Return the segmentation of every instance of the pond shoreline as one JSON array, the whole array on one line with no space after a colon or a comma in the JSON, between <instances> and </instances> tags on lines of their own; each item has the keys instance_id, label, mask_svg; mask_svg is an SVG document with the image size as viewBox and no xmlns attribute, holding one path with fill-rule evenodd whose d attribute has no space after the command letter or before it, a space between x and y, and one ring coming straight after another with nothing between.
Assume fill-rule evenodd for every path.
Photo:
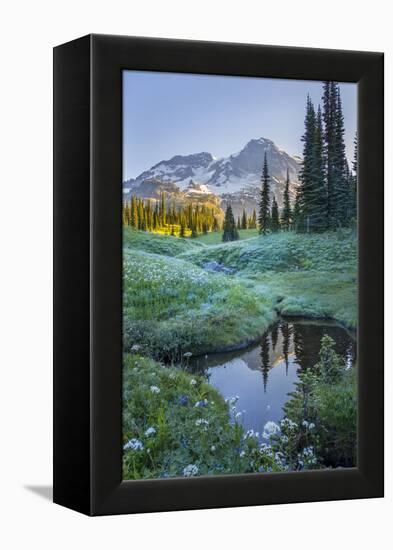
<instances>
[{"instance_id":1,"label":"pond shoreline","mask_svg":"<svg viewBox=\"0 0 393 550\"><path fill-rule=\"evenodd\" d=\"M266 332L270 330L273 325L281 320L288 322L294 321L299 322L303 321L308 324L314 322L321 322L332 323L333 326L339 327L348 332L351 337L357 337L357 328L351 328L347 326L343 322L332 317L314 316L308 316L300 314L298 315L293 314L287 315L277 312L277 316L272 323L269 324L258 336L241 342L221 347L214 350L192 355L196 359L201 358L207 355L210 356L226 353L246 350L258 343Z\"/></svg>"}]
</instances>

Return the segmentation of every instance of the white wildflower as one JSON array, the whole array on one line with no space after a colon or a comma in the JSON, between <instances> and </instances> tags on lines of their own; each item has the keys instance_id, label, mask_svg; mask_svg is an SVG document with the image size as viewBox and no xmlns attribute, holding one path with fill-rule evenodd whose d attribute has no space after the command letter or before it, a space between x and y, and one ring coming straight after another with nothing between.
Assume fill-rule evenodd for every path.
<instances>
[{"instance_id":1,"label":"white wildflower","mask_svg":"<svg viewBox=\"0 0 393 550\"><path fill-rule=\"evenodd\" d=\"M290 430L295 430L298 426L296 422L294 422L288 418L286 417L283 419L282 419L280 423L281 427L282 428Z\"/></svg>"},{"instance_id":2,"label":"white wildflower","mask_svg":"<svg viewBox=\"0 0 393 550\"><path fill-rule=\"evenodd\" d=\"M184 468L183 471L183 476L186 477L196 476L198 474L199 470L197 466L193 464L190 464Z\"/></svg>"},{"instance_id":3,"label":"white wildflower","mask_svg":"<svg viewBox=\"0 0 393 550\"><path fill-rule=\"evenodd\" d=\"M138 344L134 344L131 348L131 351L136 352L140 350L141 348L142 347Z\"/></svg>"},{"instance_id":4,"label":"white wildflower","mask_svg":"<svg viewBox=\"0 0 393 550\"><path fill-rule=\"evenodd\" d=\"M196 420L195 423L196 426L207 426L209 425L209 421L205 419L200 418Z\"/></svg>"},{"instance_id":5,"label":"white wildflower","mask_svg":"<svg viewBox=\"0 0 393 550\"><path fill-rule=\"evenodd\" d=\"M249 429L245 434L243 437L244 441L245 440L249 438L259 438L259 432L255 432L253 429Z\"/></svg>"},{"instance_id":6,"label":"white wildflower","mask_svg":"<svg viewBox=\"0 0 393 550\"><path fill-rule=\"evenodd\" d=\"M145 436L148 437L152 435L156 434L156 429L153 427L149 427L145 432Z\"/></svg>"},{"instance_id":7,"label":"white wildflower","mask_svg":"<svg viewBox=\"0 0 393 550\"><path fill-rule=\"evenodd\" d=\"M197 383L197 382L194 378L190 380L190 384L192 385L196 385Z\"/></svg>"},{"instance_id":8,"label":"white wildflower","mask_svg":"<svg viewBox=\"0 0 393 550\"><path fill-rule=\"evenodd\" d=\"M161 393L159 392L161 391L159 387L153 385L151 386L150 387L150 391L155 394Z\"/></svg>"},{"instance_id":9,"label":"white wildflower","mask_svg":"<svg viewBox=\"0 0 393 550\"><path fill-rule=\"evenodd\" d=\"M264 426L263 437L264 439L268 439L272 436L279 433L280 431L280 427L276 423L272 421L268 421Z\"/></svg>"},{"instance_id":10,"label":"white wildflower","mask_svg":"<svg viewBox=\"0 0 393 550\"><path fill-rule=\"evenodd\" d=\"M143 450L144 447L142 442L139 440L135 438L132 439L131 439L124 445L123 449L126 450L132 450L134 451Z\"/></svg>"}]
</instances>

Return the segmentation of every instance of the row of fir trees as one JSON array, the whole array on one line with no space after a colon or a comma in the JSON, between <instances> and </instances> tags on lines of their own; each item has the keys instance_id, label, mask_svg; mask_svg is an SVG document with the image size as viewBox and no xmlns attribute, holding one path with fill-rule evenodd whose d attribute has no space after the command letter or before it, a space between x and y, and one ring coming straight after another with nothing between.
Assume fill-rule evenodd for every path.
<instances>
[{"instance_id":1,"label":"row of fir trees","mask_svg":"<svg viewBox=\"0 0 393 550\"><path fill-rule=\"evenodd\" d=\"M216 231L221 230L220 219L217 213L217 209L203 205L195 205L189 204L183 207L182 206L176 207L173 201L169 206L164 192L162 194L160 200L153 203L151 199L144 201L143 199L132 196L130 201L123 202L123 224L141 230L146 231L168 233L182 237L189 236L196 236L199 234L205 234L211 231Z\"/></svg>"},{"instance_id":2,"label":"row of fir trees","mask_svg":"<svg viewBox=\"0 0 393 550\"><path fill-rule=\"evenodd\" d=\"M193 237L213 231L226 230L230 237L226 236L223 240L235 240L238 236L237 230L257 228L257 218L255 208L252 215L248 217L245 208L236 223L230 207L222 224L216 208L190 204L183 207L176 207L173 202L168 206L164 192L159 201L153 203L150 199L145 201L143 199L132 196L130 201L126 201L123 205L123 224L144 231L167 233L182 237L189 236Z\"/></svg>"}]
</instances>

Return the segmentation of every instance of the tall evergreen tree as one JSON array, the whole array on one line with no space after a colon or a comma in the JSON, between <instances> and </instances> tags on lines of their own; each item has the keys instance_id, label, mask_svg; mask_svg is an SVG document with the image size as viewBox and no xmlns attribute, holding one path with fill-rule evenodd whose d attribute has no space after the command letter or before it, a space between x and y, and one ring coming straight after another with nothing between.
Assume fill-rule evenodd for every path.
<instances>
[{"instance_id":1,"label":"tall evergreen tree","mask_svg":"<svg viewBox=\"0 0 393 550\"><path fill-rule=\"evenodd\" d=\"M300 226L301 219L300 208L300 192L299 187L296 192L296 195L293 209L292 214L292 224L295 230L298 230Z\"/></svg>"},{"instance_id":2,"label":"tall evergreen tree","mask_svg":"<svg viewBox=\"0 0 393 550\"><path fill-rule=\"evenodd\" d=\"M272 206L271 215L271 221L270 225L273 232L277 232L279 230L280 226L279 218L278 205L275 196L273 196Z\"/></svg>"},{"instance_id":3,"label":"tall evergreen tree","mask_svg":"<svg viewBox=\"0 0 393 550\"><path fill-rule=\"evenodd\" d=\"M249 226L250 229L256 229L257 227L257 222L256 211L254 208L253 211L250 221Z\"/></svg>"},{"instance_id":4,"label":"tall evergreen tree","mask_svg":"<svg viewBox=\"0 0 393 550\"><path fill-rule=\"evenodd\" d=\"M131 201L131 205L130 210L131 208L130 217L130 225L135 228L139 227L138 226L138 211L136 197L132 195Z\"/></svg>"},{"instance_id":5,"label":"tall evergreen tree","mask_svg":"<svg viewBox=\"0 0 393 550\"><path fill-rule=\"evenodd\" d=\"M312 169L311 175L313 182L313 192L314 194L312 208L312 221L313 225L312 229L316 231L323 231L327 228L326 217L326 206L327 200L325 182L325 169L324 156L323 133L322 113L319 105L316 118L313 144Z\"/></svg>"},{"instance_id":6,"label":"tall evergreen tree","mask_svg":"<svg viewBox=\"0 0 393 550\"><path fill-rule=\"evenodd\" d=\"M286 182L283 195L283 207L281 219L281 225L283 229L288 231L290 229L292 216L290 200L289 187L290 182L289 177L289 169L287 169L287 173Z\"/></svg>"},{"instance_id":7,"label":"tall evergreen tree","mask_svg":"<svg viewBox=\"0 0 393 550\"><path fill-rule=\"evenodd\" d=\"M233 214L232 210L231 205L228 204L225 215L223 227L223 234L222 238L223 242L233 241L239 239L239 234L236 227L236 223Z\"/></svg>"},{"instance_id":8,"label":"tall evergreen tree","mask_svg":"<svg viewBox=\"0 0 393 550\"><path fill-rule=\"evenodd\" d=\"M243 207L242 218L241 225L241 229L247 229L247 215L245 210Z\"/></svg>"},{"instance_id":9,"label":"tall evergreen tree","mask_svg":"<svg viewBox=\"0 0 393 550\"><path fill-rule=\"evenodd\" d=\"M314 107L308 95L307 101L305 123L305 131L302 137L303 144L303 157L302 166L300 174L300 182L299 195L297 229L303 231L320 231L326 229L326 197L323 146L323 138L322 115L320 107L316 116Z\"/></svg>"},{"instance_id":10,"label":"tall evergreen tree","mask_svg":"<svg viewBox=\"0 0 393 550\"><path fill-rule=\"evenodd\" d=\"M350 217L350 188L346 166L347 162L345 153L344 124L344 119L342 109L341 96L339 87L337 83L333 83L336 88L336 102L334 114L334 134L335 144L334 148L335 152L333 172L334 173L336 197L336 226L348 225Z\"/></svg>"},{"instance_id":11,"label":"tall evergreen tree","mask_svg":"<svg viewBox=\"0 0 393 550\"><path fill-rule=\"evenodd\" d=\"M315 187L313 177L314 142L316 122L315 111L309 94L307 98L305 122L305 131L301 139L303 143L303 159L300 174L299 203L299 218L297 224L298 230L309 231L313 226L313 209L315 197Z\"/></svg>"},{"instance_id":12,"label":"tall evergreen tree","mask_svg":"<svg viewBox=\"0 0 393 550\"><path fill-rule=\"evenodd\" d=\"M324 152L326 175L326 224L328 229L334 229L337 223L336 208L336 193L334 164L335 160L335 116L336 110L337 90L333 82L325 81L323 84L323 94L322 98L323 106L324 138Z\"/></svg>"},{"instance_id":13,"label":"tall evergreen tree","mask_svg":"<svg viewBox=\"0 0 393 550\"><path fill-rule=\"evenodd\" d=\"M259 210L258 222L259 224L259 233L266 234L269 228L270 222L270 188L268 167L267 160L266 151L264 155L264 159L261 182L262 183L260 195Z\"/></svg>"}]
</instances>

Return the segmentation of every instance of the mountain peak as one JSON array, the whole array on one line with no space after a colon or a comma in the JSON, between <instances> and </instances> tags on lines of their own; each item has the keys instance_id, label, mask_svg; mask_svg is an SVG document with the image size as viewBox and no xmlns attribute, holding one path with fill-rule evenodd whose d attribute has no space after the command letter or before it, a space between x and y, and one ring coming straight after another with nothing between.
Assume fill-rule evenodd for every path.
<instances>
[{"instance_id":1,"label":"mountain peak","mask_svg":"<svg viewBox=\"0 0 393 550\"><path fill-rule=\"evenodd\" d=\"M291 183L297 184L300 165L298 160L290 156L279 148L272 140L262 136L250 140L240 151L224 158L216 159L208 152L204 151L187 155L176 155L167 160L163 160L141 174L127 187L141 193L145 181L158 180L165 184L174 183L181 191L208 192L221 196L240 192L253 193L259 189L264 156L266 152L272 186L271 189L280 201L288 170Z\"/></svg>"},{"instance_id":2,"label":"mountain peak","mask_svg":"<svg viewBox=\"0 0 393 550\"><path fill-rule=\"evenodd\" d=\"M152 170L162 165L175 166L183 165L184 166L189 166L194 168L203 166L204 167L208 166L213 160L213 156L207 152L201 152L199 153L194 153L187 155L176 155L168 160L159 162L159 163L152 167Z\"/></svg>"}]
</instances>

